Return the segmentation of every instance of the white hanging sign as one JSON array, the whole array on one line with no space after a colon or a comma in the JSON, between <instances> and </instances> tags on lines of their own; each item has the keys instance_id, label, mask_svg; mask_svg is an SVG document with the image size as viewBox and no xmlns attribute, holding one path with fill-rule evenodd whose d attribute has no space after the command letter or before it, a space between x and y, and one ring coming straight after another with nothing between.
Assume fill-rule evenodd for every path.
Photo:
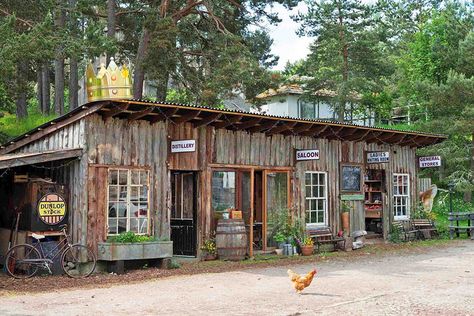
<instances>
[{"instance_id":1,"label":"white hanging sign","mask_svg":"<svg viewBox=\"0 0 474 316\"><path fill-rule=\"evenodd\" d=\"M319 160L319 150L314 149L312 150L297 150L296 153L296 159L297 161L310 160Z\"/></svg>"},{"instance_id":2,"label":"white hanging sign","mask_svg":"<svg viewBox=\"0 0 474 316\"><path fill-rule=\"evenodd\" d=\"M367 163L384 163L389 162L389 152L367 152Z\"/></svg>"},{"instance_id":3,"label":"white hanging sign","mask_svg":"<svg viewBox=\"0 0 474 316\"><path fill-rule=\"evenodd\" d=\"M439 156L429 156L425 157L420 157L419 160L419 167L421 168L436 167L440 167L441 165L441 157Z\"/></svg>"},{"instance_id":4,"label":"white hanging sign","mask_svg":"<svg viewBox=\"0 0 474 316\"><path fill-rule=\"evenodd\" d=\"M195 140L181 140L177 141L171 141L171 153L188 152L194 152L196 147L195 146Z\"/></svg>"}]
</instances>

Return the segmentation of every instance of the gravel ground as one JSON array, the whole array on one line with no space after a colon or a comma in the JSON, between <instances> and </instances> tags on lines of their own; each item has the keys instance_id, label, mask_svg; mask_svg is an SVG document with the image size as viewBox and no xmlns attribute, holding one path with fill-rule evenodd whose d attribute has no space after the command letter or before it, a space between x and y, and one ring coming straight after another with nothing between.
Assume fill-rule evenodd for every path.
<instances>
[{"instance_id":1,"label":"gravel ground","mask_svg":"<svg viewBox=\"0 0 474 316\"><path fill-rule=\"evenodd\" d=\"M87 288L39 292L26 295L9 293L0 297L0 315L107 315L112 314L177 315L344 315L349 313L356 315L474 315L474 241L463 241L451 244L447 247L425 249L421 251L412 251L362 256L358 255L349 260L337 258L315 262L296 263L290 267L297 272L304 273L316 266L318 273L313 282L301 295L295 294L286 274L288 266L257 268L219 273L207 273L192 275L180 275L125 285L110 285L105 288Z\"/></svg>"}]
</instances>

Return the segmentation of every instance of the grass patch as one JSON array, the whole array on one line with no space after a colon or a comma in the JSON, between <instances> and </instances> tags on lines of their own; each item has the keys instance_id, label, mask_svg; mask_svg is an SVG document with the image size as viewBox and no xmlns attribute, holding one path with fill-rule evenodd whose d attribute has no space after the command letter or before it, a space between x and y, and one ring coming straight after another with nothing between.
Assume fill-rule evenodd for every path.
<instances>
[{"instance_id":1,"label":"grass patch","mask_svg":"<svg viewBox=\"0 0 474 316\"><path fill-rule=\"evenodd\" d=\"M4 113L4 116L0 118L0 134L3 134L4 140L5 141L23 134L57 117L56 115L43 116L42 114L33 112L28 114L30 115L26 118L21 120L16 118L15 114Z\"/></svg>"}]
</instances>

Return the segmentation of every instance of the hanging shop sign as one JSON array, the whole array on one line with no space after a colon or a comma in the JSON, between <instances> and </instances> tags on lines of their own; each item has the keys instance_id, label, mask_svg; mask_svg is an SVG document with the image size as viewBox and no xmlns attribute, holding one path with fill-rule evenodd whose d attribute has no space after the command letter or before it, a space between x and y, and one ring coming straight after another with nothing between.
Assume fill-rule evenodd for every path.
<instances>
[{"instance_id":1,"label":"hanging shop sign","mask_svg":"<svg viewBox=\"0 0 474 316\"><path fill-rule=\"evenodd\" d=\"M314 149L312 150L296 150L296 159L297 161L310 160L319 160L320 156L319 155L319 150Z\"/></svg>"},{"instance_id":2,"label":"hanging shop sign","mask_svg":"<svg viewBox=\"0 0 474 316\"><path fill-rule=\"evenodd\" d=\"M441 157L439 156L428 156L426 157L420 157L419 160L419 166L420 168L439 167L441 166Z\"/></svg>"},{"instance_id":3,"label":"hanging shop sign","mask_svg":"<svg viewBox=\"0 0 474 316\"><path fill-rule=\"evenodd\" d=\"M39 218L47 225L55 225L61 222L64 218L66 214L66 204L64 199L61 195L54 193L49 193L43 196L42 196L37 205L37 210Z\"/></svg>"},{"instance_id":4,"label":"hanging shop sign","mask_svg":"<svg viewBox=\"0 0 474 316\"><path fill-rule=\"evenodd\" d=\"M389 152L367 152L367 163L371 164L372 163L385 163L389 162Z\"/></svg>"},{"instance_id":5,"label":"hanging shop sign","mask_svg":"<svg viewBox=\"0 0 474 316\"><path fill-rule=\"evenodd\" d=\"M362 201L366 198L364 198L364 194L342 194L341 196L340 194L340 199L344 201Z\"/></svg>"},{"instance_id":6,"label":"hanging shop sign","mask_svg":"<svg viewBox=\"0 0 474 316\"><path fill-rule=\"evenodd\" d=\"M194 152L196 149L196 141L194 140L181 140L177 141L171 141L171 153L190 152Z\"/></svg>"}]
</instances>

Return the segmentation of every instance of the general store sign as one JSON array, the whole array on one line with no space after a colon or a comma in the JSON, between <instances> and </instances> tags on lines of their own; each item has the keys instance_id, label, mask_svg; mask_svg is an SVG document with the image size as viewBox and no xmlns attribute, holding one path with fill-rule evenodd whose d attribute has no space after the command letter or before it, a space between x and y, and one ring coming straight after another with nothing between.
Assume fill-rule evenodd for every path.
<instances>
[{"instance_id":1,"label":"general store sign","mask_svg":"<svg viewBox=\"0 0 474 316\"><path fill-rule=\"evenodd\" d=\"M310 160L319 160L319 150L314 149L312 150L297 150L296 153L296 159L297 161Z\"/></svg>"},{"instance_id":2,"label":"general store sign","mask_svg":"<svg viewBox=\"0 0 474 316\"><path fill-rule=\"evenodd\" d=\"M194 152L196 148L196 141L194 140L181 140L179 141L172 141L171 144L171 153L188 152Z\"/></svg>"},{"instance_id":3,"label":"general store sign","mask_svg":"<svg viewBox=\"0 0 474 316\"><path fill-rule=\"evenodd\" d=\"M439 156L428 156L426 157L420 157L419 160L419 164L420 168L437 167L441 166L441 157Z\"/></svg>"},{"instance_id":4,"label":"general store sign","mask_svg":"<svg viewBox=\"0 0 474 316\"><path fill-rule=\"evenodd\" d=\"M58 194L54 193L48 193L42 197L39 201L37 205L37 210L39 218L47 225L55 225L59 223L64 219L66 212L66 204L64 198Z\"/></svg>"},{"instance_id":5,"label":"general store sign","mask_svg":"<svg viewBox=\"0 0 474 316\"><path fill-rule=\"evenodd\" d=\"M368 152L367 155L367 163L384 163L389 162L389 152Z\"/></svg>"}]
</instances>

